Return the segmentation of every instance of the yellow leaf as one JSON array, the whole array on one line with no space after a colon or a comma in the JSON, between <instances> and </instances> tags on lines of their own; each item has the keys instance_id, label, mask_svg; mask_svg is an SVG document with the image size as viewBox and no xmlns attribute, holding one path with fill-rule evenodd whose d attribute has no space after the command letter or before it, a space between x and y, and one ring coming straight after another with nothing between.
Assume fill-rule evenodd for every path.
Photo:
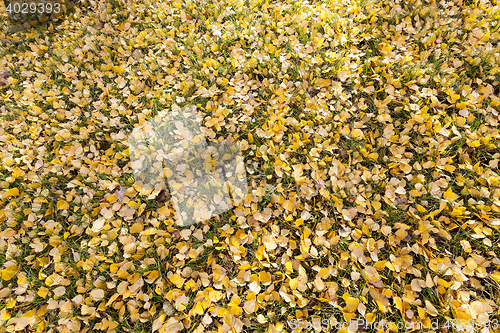
<instances>
[{"instance_id":1,"label":"yellow leaf","mask_svg":"<svg viewBox=\"0 0 500 333\"><path fill-rule=\"evenodd\" d=\"M202 315L204 312L204 310L201 302L198 302L193 309L193 313L196 314Z\"/></svg>"},{"instance_id":2,"label":"yellow leaf","mask_svg":"<svg viewBox=\"0 0 500 333\"><path fill-rule=\"evenodd\" d=\"M496 272L490 275L491 280L492 279L497 282L500 282L500 272Z\"/></svg>"},{"instance_id":3,"label":"yellow leaf","mask_svg":"<svg viewBox=\"0 0 500 333\"><path fill-rule=\"evenodd\" d=\"M65 140L69 140L71 137L71 133L70 131L66 129L63 129L61 130L57 133L61 138ZM59 140L57 141L61 141L63 140Z\"/></svg>"},{"instance_id":4,"label":"yellow leaf","mask_svg":"<svg viewBox=\"0 0 500 333\"><path fill-rule=\"evenodd\" d=\"M130 233L138 233L142 232L144 228L144 224L140 223L134 223L130 229Z\"/></svg>"},{"instance_id":5,"label":"yellow leaf","mask_svg":"<svg viewBox=\"0 0 500 333\"><path fill-rule=\"evenodd\" d=\"M432 303L427 300L425 300L426 307L427 313L428 313L432 316L436 316L438 313L437 309L436 309Z\"/></svg>"},{"instance_id":6,"label":"yellow leaf","mask_svg":"<svg viewBox=\"0 0 500 333\"><path fill-rule=\"evenodd\" d=\"M11 293L11 289L9 288L4 288L0 290L0 299L3 298L4 298L8 297Z\"/></svg>"},{"instance_id":7,"label":"yellow leaf","mask_svg":"<svg viewBox=\"0 0 500 333\"><path fill-rule=\"evenodd\" d=\"M391 262L387 261L385 263L386 267L390 269L391 271L395 271L395 269Z\"/></svg>"},{"instance_id":8,"label":"yellow leaf","mask_svg":"<svg viewBox=\"0 0 500 333\"><path fill-rule=\"evenodd\" d=\"M344 312L343 315L344 321L346 322L350 322L356 315L355 313ZM344 329L346 328L342 328L337 332L342 333L348 333L348 331ZM343 330L345 331L342 331Z\"/></svg>"},{"instance_id":9,"label":"yellow leaf","mask_svg":"<svg viewBox=\"0 0 500 333\"><path fill-rule=\"evenodd\" d=\"M324 79L320 78L316 80L316 85L315 83L316 88L321 88L330 86L331 82L331 80L329 79Z\"/></svg>"},{"instance_id":10,"label":"yellow leaf","mask_svg":"<svg viewBox=\"0 0 500 333\"><path fill-rule=\"evenodd\" d=\"M217 302L221 299L223 295L220 291L213 290L209 292L208 296L209 300L214 301L212 302ZM231 300L232 304L239 305L239 297L237 301L236 298Z\"/></svg>"},{"instance_id":11,"label":"yellow leaf","mask_svg":"<svg viewBox=\"0 0 500 333\"><path fill-rule=\"evenodd\" d=\"M424 309L420 307L418 307L418 312L419 316L421 319L425 319L426 318L426 314Z\"/></svg>"},{"instance_id":12,"label":"yellow leaf","mask_svg":"<svg viewBox=\"0 0 500 333\"><path fill-rule=\"evenodd\" d=\"M18 266L16 265L14 265L2 270L1 273L2 278L4 281L8 281L12 279L17 273L18 271Z\"/></svg>"},{"instance_id":13,"label":"yellow leaf","mask_svg":"<svg viewBox=\"0 0 500 333\"><path fill-rule=\"evenodd\" d=\"M425 213L427 211L426 208L425 208L419 204L417 204L416 207L418 212L423 213Z\"/></svg>"},{"instance_id":14,"label":"yellow leaf","mask_svg":"<svg viewBox=\"0 0 500 333\"><path fill-rule=\"evenodd\" d=\"M451 211L451 215L455 217L457 216L461 216L466 210L466 208L464 207L456 207L458 208L453 208L452 213Z\"/></svg>"},{"instance_id":15,"label":"yellow leaf","mask_svg":"<svg viewBox=\"0 0 500 333\"><path fill-rule=\"evenodd\" d=\"M316 43L318 48L321 48L323 44L325 39L323 38L316 38Z\"/></svg>"},{"instance_id":16,"label":"yellow leaf","mask_svg":"<svg viewBox=\"0 0 500 333\"><path fill-rule=\"evenodd\" d=\"M290 279L289 285L291 289L296 290L297 288L298 283L298 279L296 278L292 278L294 279Z\"/></svg>"},{"instance_id":17,"label":"yellow leaf","mask_svg":"<svg viewBox=\"0 0 500 333\"><path fill-rule=\"evenodd\" d=\"M125 68L121 66L113 66L112 68L113 72L117 73L115 74L120 74L124 72L125 70Z\"/></svg>"},{"instance_id":18,"label":"yellow leaf","mask_svg":"<svg viewBox=\"0 0 500 333\"><path fill-rule=\"evenodd\" d=\"M57 203L57 210L63 210L69 208L69 203L64 200L59 200Z\"/></svg>"},{"instance_id":19,"label":"yellow leaf","mask_svg":"<svg viewBox=\"0 0 500 333\"><path fill-rule=\"evenodd\" d=\"M104 290L100 289L94 289L90 294L91 298L97 301L102 300L100 299L104 298L105 293Z\"/></svg>"},{"instance_id":20,"label":"yellow leaf","mask_svg":"<svg viewBox=\"0 0 500 333\"><path fill-rule=\"evenodd\" d=\"M5 307L8 309L13 308L16 304L16 300L15 298L13 299L9 302L7 303Z\"/></svg>"},{"instance_id":21,"label":"yellow leaf","mask_svg":"<svg viewBox=\"0 0 500 333\"><path fill-rule=\"evenodd\" d=\"M456 167L452 165L448 164L443 167L446 171L450 172L450 173L455 171L456 169Z\"/></svg>"},{"instance_id":22,"label":"yellow leaf","mask_svg":"<svg viewBox=\"0 0 500 333\"><path fill-rule=\"evenodd\" d=\"M351 135L355 138L361 137L363 136L363 132L360 129L356 128L351 131Z\"/></svg>"},{"instance_id":23,"label":"yellow leaf","mask_svg":"<svg viewBox=\"0 0 500 333\"><path fill-rule=\"evenodd\" d=\"M451 188L451 186L445 193L444 191L443 198L445 199L452 200L456 200L458 197L458 195L454 194Z\"/></svg>"},{"instance_id":24,"label":"yellow leaf","mask_svg":"<svg viewBox=\"0 0 500 333\"><path fill-rule=\"evenodd\" d=\"M471 148L476 148L480 146L481 144L479 140L475 140L471 142L467 142L468 146L473 147Z\"/></svg>"},{"instance_id":25,"label":"yellow leaf","mask_svg":"<svg viewBox=\"0 0 500 333\"><path fill-rule=\"evenodd\" d=\"M163 294L163 287L159 285L156 285L155 290L155 292L159 295Z\"/></svg>"},{"instance_id":26,"label":"yellow leaf","mask_svg":"<svg viewBox=\"0 0 500 333\"><path fill-rule=\"evenodd\" d=\"M466 322L471 319L471 317L468 312L464 309L455 309L455 318L458 322L463 321L461 322Z\"/></svg>"},{"instance_id":27,"label":"yellow leaf","mask_svg":"<svg viewBox=\"0 0 500 333\"><path fill-rule=\"evenodd\" d=\"M10 319L11 317L9 313L5 310L1 310L0 313L0 320L4 321L4 322Z\"/></svg>"},{"instance_id":28,"label":"yellow leaf","mask_svg":"<svg viewBox=\"0 0 500 333\"><path fill-rule=\"evenodd\" d=\"M173 274L169 279L177 288L181 288L184 283L185 279L180 276L180 275L176 273L177 274Z\"/></svg>"},{"instance_id":29,"label":"yellow leaf","mask_svg":"<svg viewBox=\"0 0 500 333\"><path fill-rule=\"evenodd\" d=\"M164 206L160 208L160 215L162 216L166 216L166 217L170 216L170 210L168 206L166 205L164 205Z\"/></svg>"},{"instance_id":30,"label":"yellow leaf","mask_svg":"<svg viewBox=\"0 0 500 333\"><path fill-rule=\"evenodd\" d=\"M164 321L165 321L166 315L165 313L161 313L157 319L155 320L154 321L152 325L152 332L154 332L159 329L160 329Z\"/></svg>"},{"instance_id":31,"label":"yellow leaf","mask_svg":"<svg viewBox=\"0 0 500 333\"><path fill-rule=\"evenodd\" d=\"M240 266L239 265L239 270L247 270L251 268L252 266L249 264L245 264Z\"/></svg>"},{"instance_id":32,"label":"yellow leaf","mask_svg":"<svg viewBox=\"0 0 500 333\"><path fill-rule=\"evenodd\" d=\"M18 188L12 188L8 190L2 195L3 200L4 199L5 199L15 195L16 196L20 195L19 194L19 192Z\"/></svg>"},{"instance_id":33,"label":"yellow leaf","mask_svg":"<svg viewBox=\"0 0 500 333\"><path fill-rule=\"evenodd\" d=\"M377 316L373 313L367 313L366 315L366 319L367 323L371 323L375 321L376 317Z\"/></svg>"},{"instance_id":34,"label":"yellow leaf","mask_svg":"<svg viewBox=\"0 0 500 333\"><path fill-rule=\"evenodd\" d=\"M251 313L255 312L257 304L255 300L248 300L250 301L246 301L243 308L244 308L245 312L250 314Z\"/></svg>"},{"instance_id":35,"label":"yellow leaf","mask_svg":"<svg viewBox=\"0 0 500 333\"><path fill-rule=\"evenodd\" d=\"M259 272L259 279L262 284L266 285L270 284L272 279L272 275L269 273L264 271L260 271L262 272Z\"/></svg>"},{"instance_id":36,"label":"yellow leaf","mask_svg":"<svg viewBox=\"0 0 500 333\"><path fill-rule=\"evenodd\" d=\"M293 203L289 200L285 200L285 202L283 204L283 208L284 208L289 211L292 211L293 209Z\"/></svg>"},{"instance_id":37,"label":"yellow leaf","mask_svg":"<svg viewBox=\"0 0 500 333\"><path fill-rule=\"evenodd\" d=\"M12 176L15 178L20 178L24 176L25 176L26 173L22 170L19 168L15 168L12 173Z\"/></svg>"},{"instance_id":38,"label":"yellow leaf","mask_svg":"<svg viewBox=\"0 0 500 333\"><path fill-rule=\"evenodd\" d=\"M472 250L472 248L470 244L467 240L461 240L460 242L465 252L470 253Z\"/></svg>"},{"instance_id":39,"label":"yellow leaf","mask_svg":"<svg viewBox=\"0 0 500 333\"><path fill-rule=\"evenodd\" d=\"M362 90L366 93L370 94L374 92L375 91L375 87L372 85L371 85L367 87L362 88L364 89Z\"/></svg>"},{"instance_id":40,"label":"yellow leaf","mask_svg":"<svg viewBox=\"0 0 500 333\"><path fill-rule=\"evenodd\" d=\"M17 284L21 286L25 285L28 282L25 276L23 275L19 275L17 280Z\"/></svg>"},{"instance_id":41,"label":"yellow leaf","mask_svg":"<svg viewBox=\"0 0 500 333\"><path fill-rule=\"evenodd\" d=\"M344 309L346 312L351 313L355 312L357 308L360 301L356 298L349 296L346 300L346 306Z\"/></svg>"},{"instance_id":42,"label":"yellow leaf","mask_svg":"<svg viewBox=\"0 0 500 333\"><path fill-rule=\"evenodd\" d=\"M460 117L460 116L456 118L457 125L461 127L465 125L466 123L466 118L462 117Z\"/></svg>"},{"instance_id":43,"label":"yellow leaf","mask_svg":"<svg viewBox=\"0 0 500 333\"><path fill-rule=\"evenodd\" d=\"M438 277L437 283L446 288L449 286L449 282L446 281L446 280L439 278Z\"/></svg>"},{"instance_id":44,"label":"yellow leaf","mask_svg":"<svg viewBox=\"0 0 500 333\"><path fill-rule=\"evenodd\" d=\"M329 277L330 273L330 269L328 268L321 268L319 272L318 271L318 276L323 279L325 279Z\"/></svg>"},{"instance_id":45,"label":"yellow leaf","mask_svg":"<svg viewBox=\"0 0 500 333\"><path fill-rule=\"evenodd\" d=\"M381 203L378 201L372 201L371 204L375 211L376 209L376 211L380 210L381 206Z\"/></svg>"},{"instance_id":46,"label":"yellow leaf","mask_svg":"<svg viewBox=\"0 0 500 333\"><path fill-rule=\"evenodd\" d=\"M110 203L114 203L117 199L116 193L113 193L113 194L106 197L106 200Z\"/></svg>"},{"instance_id":47,"label":"yellow leaf","mask_svg":"<svg viewBox=\"0 0 500 333\"><path fill-rule=\"evenodd\" d=\"M394 297L394 303L397 309L401 311L403 311L403 305L402 301L400 297Z\"/></svg>"},{"instance_id":48,"label":"yellow leaf","mask_svg":"<svg viewBox=\"0 0 500 333\"><path fill-rule=\"evenodd\" d=\"M241 307L237 306L230 306L230 311L232 315L241 315L243 311L243 309Z\"/></svg>"},{"instance_id":49,"label":"yellow leaf","mask_svg":"<svg viewBox=\"0 0 500 333\"><path fill-rule=\"evenodd\" d=\"M392 51L392 46L384 43L381 43L381 49L382 53L391 53Z\"/></svg>"}]
</instances>

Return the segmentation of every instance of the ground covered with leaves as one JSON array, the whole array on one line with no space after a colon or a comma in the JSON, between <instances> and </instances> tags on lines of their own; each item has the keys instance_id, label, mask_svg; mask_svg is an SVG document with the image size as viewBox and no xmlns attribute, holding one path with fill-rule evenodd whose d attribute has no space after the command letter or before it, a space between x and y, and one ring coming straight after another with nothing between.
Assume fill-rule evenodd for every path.
<instances>
[{"instance_id":1,"label":"ground covered with leaves","mask_svg":"<svg viewBox=\"0 0 500 333\"><path fill-rule=\"evenodd\" d=\"M426 331L399 327L397 323L420 323L435 331L458 331L467 320L465 331L494 332L500 313L500 180L499 171L500 10L497 1L428 1L414 0L272 1L266 0L174 1L84 0L64 16L16 29L3 8L0 38L0 332L292 332L322 322L315 330L383 332ZM208 140L239 142L244 156L250 192L241 204L215 218L187 227L177 227L167 191L145 191L135 186L126 136L161 111L195 104L205 117L203 123ZM331 325L361 318L367 321L358 327L335 328ZM378 321L384 328L368 327Z\"/></svg>"}]
</instances>

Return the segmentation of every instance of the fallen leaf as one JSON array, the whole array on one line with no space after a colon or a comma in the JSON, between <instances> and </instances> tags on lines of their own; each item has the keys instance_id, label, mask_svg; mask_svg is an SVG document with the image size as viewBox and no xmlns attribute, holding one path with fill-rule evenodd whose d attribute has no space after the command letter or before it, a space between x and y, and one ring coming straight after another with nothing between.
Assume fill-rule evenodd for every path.
<instances>
[{"instance_id":1,"label":"fallen leaf","mask_svg":"<svg viewBox=\"0 0 500 333\"><path fill-rule=\"evenodd\" d=\"M98 301L104 298L105 293L104 290L100 289L94 289L90 294L91 297L96 301Z\"/></svg>"}]
</instances>

